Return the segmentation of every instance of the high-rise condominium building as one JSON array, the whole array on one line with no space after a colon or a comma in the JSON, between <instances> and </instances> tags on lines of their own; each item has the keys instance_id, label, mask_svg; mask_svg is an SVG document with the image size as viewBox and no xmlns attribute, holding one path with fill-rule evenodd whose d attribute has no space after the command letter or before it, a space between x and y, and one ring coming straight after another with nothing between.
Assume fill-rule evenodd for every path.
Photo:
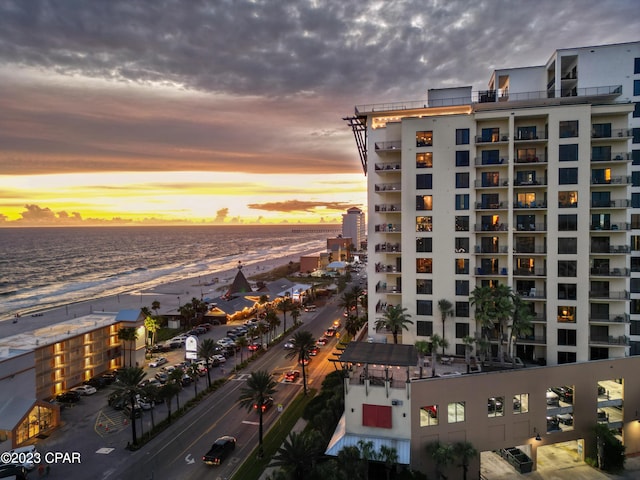
<instances>
[{"instance_id":1,"label":"high-rise condominium building","mask_svg":"<svg viewBox=\"0 0 640 480\"><path fill-rule=\"evenodd\" d=\"M351 238L354 246L359 250L366 237L366 221L365 216L361 209L355 207L347 209L347 213L342 215L342 236L345 238Z\"/></svg>"},{"instance_id":2,"label":"high-rise condominium building","mask_svg":"<svg viewBox=\"0 0 640 480\"><path fill-rule=\"evenodd\" d=\"M469 87L428 91L428 99L419 102L359 105L350 120L368 180L369 335L380 341L388 332L376 331L375 324L389 305L401 305L414 323L401 332L401 343L410 344L442 333L449 342L448 354L465 354L464 336L480 335L469 296L476 287L505 284L531 305L533 331L518 336L511 353L528 362L555 364L621 357L640 353L640 42L556 50L545 65L495 70L485 91L475 92ZM453 305L453 315L443 322L437 303L446 299ZM509 340L495 334L491 341L494 354Z\"/></svg>"}]
</instances>

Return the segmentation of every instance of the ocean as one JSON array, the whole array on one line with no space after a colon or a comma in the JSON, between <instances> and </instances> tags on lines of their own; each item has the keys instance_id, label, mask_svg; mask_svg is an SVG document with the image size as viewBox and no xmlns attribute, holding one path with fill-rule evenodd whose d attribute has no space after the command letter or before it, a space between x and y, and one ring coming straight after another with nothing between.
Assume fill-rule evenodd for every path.
<instances>
[{"instance_id":1,"label":"ocean","mask_svg":"<svg viewBox=\"0 0 640 480\"><path fill-rule=\"evenodd\" d=\"M18 312L22 315L71 303L123 293L134 293L162 283L200 276L210 276L216 272L236 267L239 261L248 266L255 262L314 250L319 251L326 249L326 239L340 232L340 226L256 225L252 226L189 226L10 228L0 229L0 319L12 318Z\"/></svg>"}]
</instances>

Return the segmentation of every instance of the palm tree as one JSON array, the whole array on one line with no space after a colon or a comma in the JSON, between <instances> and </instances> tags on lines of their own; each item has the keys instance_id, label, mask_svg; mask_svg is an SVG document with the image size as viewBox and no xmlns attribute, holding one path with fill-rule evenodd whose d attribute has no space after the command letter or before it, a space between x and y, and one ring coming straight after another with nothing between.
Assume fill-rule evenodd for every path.
<instances>
[{"instance_id":1,"label":"palm tree","mask_svg":"<svg viewBox=\"0 0 640 480\"><path fill-rule=\"evenodd\" d=\"M313 469L316 459L323 453L323 449L317 434L313 431L298 433L292 431L284 441L274 456L269 466L276 467L281 467L291 475L288 478L296 480L302 480L308 476Z\"/></svg>"},{"instance_id":2,"label":"palm tree","mask_svg":"<svg viewBox=\"0 0 640 480\"><path fill-rule=\"evenodd\" d=\"M280 324L280 320L276 313L273 309L270 308L266 310L266 315L265 320L269 326L269 336L270 338L272 334L275 338L275 333L277 328ZM267 344L271 340L268 337Z\"/></svg>"},{"instance_id":3,"label":"palm tree","mask_svg":"<svg viewBox=\"0 0 640 480\"><path fill-rule=\"evenodd\" d=\"M357 444L360 451L361 458L364 471L364 478L369 478L370 461L376 459L376 453L374 449L374 445L372 441L367 441L359 440Z\"/></svg>"},{"instance_id":4,"label":"palm tree","mask_svg":"<svg viewBox=\"0 0 640 480\"><path fill-rule=\"evenodd\" d=\"M362 287L359 285L355 285L351 287L351 292L353 296L354 300L354 304L356 311L356 316L359 316L358 305L360 297L362 296L364 291Z\"/></svg>"},{"instance_id":5,"label":"palm tree","mask_svg":"<svg viewBox=\"0 0 640 480\"><path fill-rule=\"evenodd\" d=\"M493 289L488 286L476 286L469 297L471 306L475 306L475 318L479 328L478 329L481 333L481 337L484 337L486 348L490 347L490 338L489 334L490 330L494 328L494 320L495 318ZM478 351L487 353L484 348Z\"/></svg>"},{"instance_id":6,"label":"palm tree","mask_svg":"<svg viewBox=\"0 0 640 480\"><path fill-rule=\"evenodd\" d=\"M345 325L345 329L351 337L355 337L357 333L363 325L362 319L354 315L350 314L347 318Z\"/></svg>"},{"instance_id":7,"label":"palm tree","mask_svg":"<svg viewBox=\"0 0 640 480\"><path fill-rule=\"evenodd\" d=\"M169 373L167 383L171 383L177 385L179 388L178 393L182 388L182 381L184 374L184 370L181 368L176 368ZM180 395L176 394L177 410L181 409L180 408L179 396Z\"/></svg>"},{"instance_id":8,"label":"palm tree","mask_svg":"<svg viewBox=\"0 0 640 480\"><path fill-rule=\"evenodd\" d=\"M155 300L156 301L153 301L151 305L151 309L155 312L155 316L158 317L158 311L161 305L159 301Z\"/></svg>"},{"instance_id":9,"label":"palm tree","mask_svg":"<svg viewBox=\"0 0 640 480\"><path fill-rule=\"evenodd\" d=\"M299 364L301 365L304 391L304 394L307 395L307 387L305 363L309 360L309 352L315 345L316 341L311 332L304 330L295 333L292 339L293 348L284 356L289 359L297 358Z\"/></svg>"},{"instance_id":10,"label":"palm tree","mask_svg":"<svg viewBox=\"0 0 640 480\"><path fill-rule=\"evenodd\" d=\"M396 448L385 446L387 445L380 445L380 450L377 455L377 460L384 463L385 467L387 480L389 480L391 472L394 466L397 465L399 458Z\"/></svg>"},{"instance_id":11,"label":"palm tree","mask_svg":"<svg viewBox=\"0 0 640 480\"><path fill-rule=\"evenodd\" d=\"M442 338L445 339L445 324L447 317L453 317L454 313L453 304L449 300L445 299L440 299L438 302L438 307L441 315L442 327ZM442 355L445 355L445 347L443 344L442 349Z\"/></svg>"},{"instance_id":12,"label":"palm tree","mask_svg":"<svg viewBox=\"0 0 640 480\"><path fill-rule=\"evenodd\" d=\"M286 313L291 310L293 306L293 302L289 296L288 296L278 303L277 307L283 314L283 333L286 333L287 330L286 325Z\"/></svg>"},{"instance_id":13,"label":"palm tree","mask_svg":"<svg viewBox=\"0 0 640 480\"><path fill-rule=\"evenodd\" d=\"M169 424L171 421L171 407L172 399L178 395L181 389L181 386L172 382L168 382L160 388L160 395L164 398L167 405L168 413L168 417L167 417Z\"/></svg>"},{"instance_id":14,"label":"palm tree","mask_svg":"<svg viewBox=\"0 0 640 480\"><path fill-rule=\"evenodd\" d=\"M294 304L291 309L291 316L294 322L294 324L298 324L298 319L301 315L299 304Z\"/></svg>"},{"instance_id":15,"label":"palm tree","mask_svg":"<svg viewBox=\"0 0 640 480\"><path fill-rule=\"evenodd\" d=\"M262 370L252 372L246 382L246 386L242 388L240 392L239 403L240 407L246 408L249 412L254 410L254 405L257 405L257 410L259 417L259 447L262 448L263 438L263 409L261 408L267 398L269 398L275 391L276 383L269 372Z\"/></svg>"},{"instance_id":16,"label":"palm tree","mask_svg":"<svg viewBox=\"0 0 640 480\"><path fill-rule=\"evenodd\" d=\"M429 342L424 340L420 340L415 342L414 346L418 354L419 370L419 378L422 378L423 369L424 363L424 359L429 352L430 346Z\"/></svg>"},{"instance_id":17,"label":"palm tree","mask_svg":"<svg viewBox=\"0 0 640 480\"><path fill-rule=\"evenodd\" d=\"M197 382L199 378L199 369L198 364L194 363L191 363L186 369L186 373L191 379L194 386L194 397L197 397L198 392L197 391Z\"/></svg>"},{"instance_id":18,"label":"palm tree","mask_svg":"<svg viewBox=\"0 0 640 480\"><path fill-rule=\"evenodd\" d=\"M344 291L339 298L338 303L338 307L345 310L346 314L349 315L352 307L357 301L357 298L354 296L352 291Z\"/></svg>"},{"instance_id":19,"label":"palm tree","mask_svg":"<svg viewBox=\"0 0 640 480\"><path fill-rule=\"evenodd\" d=\"M524 301L520 295L513 295L513 316L511 328L511 333L509 336L509 351L512 359L512 363L515 368L517 340L524 336L530 335L533 331L532 321L534 317L531 308L530 302Z\"/></svg>"},{"instance_id":20,"label":"palm tree","mask_svg":"<svg viewBox=\"0 0 640 480\"><path fill-rule=\"evenodd\" d=\"M426 445L427 452L432 457L436 467L436 479L446 479L442 472L442 469L453 463L454 459L453 448L450 444L444 444L438 441L436 441Z\"/></svg>"},{"instance_id":21,"label":"palm tree","mask_svg":"<svg viewBox=\"0 0 640 480\"><path fill-rule=\"evenodd\" d=\"M407 323L412 324L414 323L409 319L411 315L404 313L407 309L397 305L395 306L389 305L383 315L383 318L377 320L375 324L376 331L385 328L391 331L394 339L394 344L398 344L398 335L402 329L408 330Z\"/></svg>"},{"instance_id":22,"label":"palm tree","mask_svg":"<svg viewBox=\"0 0 640 480\"><path fill-rule=\"evenodd\" d=\"M465 347L465 362L467 366L467 373L471 372L470 371L470 355L473 348L473 344L475 343L475 339L472 337L468 335L467 335L463 337L462 341Z\"/></svg>"},{"instance_id":23,"label":"palm tree","mask_svg":"<svg viewBox=\"0 0 640 480\"><path fill-rule=\"evenodd\" d=\"M118 339L124 342L130 342L134 345L129 346L129 367L133 366L132 365L132 351L134 346L135 346L135 342L138 338L138 333L136 328L132 327L123 327L118 330Z\"/></svg>"},{"instance_id":24,"label":"palm tree","mask_svg":"<svg viewBox=\"0 0 640 480\"><path fill-rule=\"evenodd\" d=\"M160 389L155 385L146 385L142 388L143 396L149 400L157 404L160 396ZM152 429L155 428L154 409L155 408L151 408L150 413L151 415Z\"/></svg>"},{"instance_id":25,"label":"palm tree","mask_svg":"<svg viewBox=\"0 0 640 480\"><path fill-rule=\"evenodd\" d=\"M337 462L340 467L336 470L339 472L344 472L344 477L353 480L367 480L368 476L368 471L363 478L362 472L360 451L357 446L346 446L339 451L337 457Z\"/></svg>"},{"instance_id":26,"label":"palm tree","mask_svg":"<svg viewBox=\"0 0 640 480\"><path fill-rule=\"evenodd\" d=\"M504 284L500 284L495 288L493 289L495 298L494 304L495 306L495 314L498 321L499 333L499 341L498 346L499 358L501 366L504 366L505 358L504 346L506 343L506 333L508 322L513 316L514 307L513 300L513 292L510 286Z\"/></svg>"},{"instance_id":27,"label":"palm tree","mask_svg":"<svg viewBox=\"0 0 640 480\"><path fill-rule=\"evenodd\" d=\"M137 405L136 395L144 393L141 387L139 387L140 382L144 379L145 373L141 367L128 367L119 371L117 375L118 382L116 387L119 392L129 400L131 408L130 420L132 429L132 445L137 445L137 440L135 416L135 409Z\"/></svg>"},{"instance_id":28,"label":"palm tree","mask_svg":"<svg viewBox=\"0 0 640 480\"><path fill-rule=\"evenodd\" d=\"M193 323L193 319L195 315L195 312L191 303L186 303L178 308L178 311L181 317L184 321L185 326L190 329Z\"/></svg>"},{"instance_id":29,"label":"palm tree","mask_svg":"<svg viewBox=\"0 0 640 480\"><path fill-rule=\"evenodd\" d=\"M160 327L157 318L149 315L144 319L145 330L147 337L145 344L153 345L155 342L155 334Z\"/></svg>"},{"instance_id":30,"label":"palm tree","mask_svg":"<svg viewBox=\"0 0 640 480\"><path fill-rule=\"evenodd\" d=\"M453 453L459 460L461 462L460 465L463 469L463 480L467 479L468 470L469 466L469 461L476 456L477 456L478 452L470 442L464 441L460 441L453 444Z\"/></svg>"},{"instance_id":31,"label":"palm tree","mask_svg":"<svg viewBox=\"0 0 640 480\"><path fill-rule=\"evenodd\" d=\"M243 361L243 354L244 350L248 345L248 341L246 337L247 336L241 336L236 339L236 346L240 348L240 363L244 362Z\"/></svg>"},{"instance_id":32,"label":"palm tree","mask_svg":"<svg viewBox=\"0 0 640 480\"><path fill-rule=\"evenodd\" d=\"M217 350L217 346L213 339L207 338L202 341L199 345L198 352L198 356L204 359L207 370L208 387L211 388L210 367L211 358Z\"/></svg>"},{"instance_id":33,"label":"palm tree","mask_svg":"<svg viewBox=\"0 0 640 480\"><path fill-rule=\"evenodd\" d=\"M437 349L441 347L444 348L448 347L448 342L446 339L442 338L437 334L431 334L431 349L432 361L431 359L432 367L432 377L435 377L435 370Z\"/></svg>"}]
</instances>

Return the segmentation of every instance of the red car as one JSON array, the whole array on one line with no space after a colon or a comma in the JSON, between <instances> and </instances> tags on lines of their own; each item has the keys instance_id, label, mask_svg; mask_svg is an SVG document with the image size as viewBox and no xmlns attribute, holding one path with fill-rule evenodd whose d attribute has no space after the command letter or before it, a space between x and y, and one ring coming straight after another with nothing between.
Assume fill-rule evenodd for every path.
<instances>
[{"instance_id":1,"label":"red car","mask_svg":"<svg viewBox=\"0 0 640 480\"><path fill-rule=\"evenodd\" d=\"M316 345L319 346L323 346L327 344L328 343L328 339L325 337L321 337L317 340Z\"/></svg>"},{"instance_id":2,"label":"red car","mask_svg":"<svg viewBox=\"0 0 640 480\"><path fill-rule=\"evenodd\" d=\"M333 327L329 327L324 333L324 335L328 337L333 337L336 333L336 329Z\"/></svg>"},{"instance_id":3,"label":"red car","mask_svg":"<svg viewBox=\"0 0 640 480\"><path fill-rule=\"evenodd\" d=\"M254 352L260 350L261 348L261 344L257 342L251 343L248 347L249 350Z\"/></svg>"},{"instance_id":4,"label":"red car","mask_svg":"<svg viewBox=\"0 0 640 480\"><path fill-rule=\"evenodd\" d=\"M292 370L285 373L285 381L288 382L293 382L297 380L300 376L300 372L297 370Z\"/></svg>"}]
</instances>

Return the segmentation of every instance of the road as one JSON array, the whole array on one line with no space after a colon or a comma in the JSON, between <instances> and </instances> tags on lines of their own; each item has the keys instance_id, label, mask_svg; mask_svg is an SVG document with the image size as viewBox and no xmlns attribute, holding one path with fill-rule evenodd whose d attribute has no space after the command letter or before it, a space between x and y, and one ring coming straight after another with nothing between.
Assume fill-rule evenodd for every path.
<instances>
[{"instance_id":1,"label":"road","mask_svg":"<svg viewBox=\"0 0 640 480\"><path fill-rule=\"evenodd\" d=\"M116 411L107 405L107 398L112 389L107 388L90 397L84 397L79 404L62 412L63 426L51 436L38 441L39 452L53 452L78 453L81 457L81 464L51 464L50 480L73 478L103 480L157 480L172 479L229 478L258 443L258 415L254 412L248 412L238 406L238 399L246 378L251 371L264 370L271 372L278 383L274 406L264 414L264 433L279 418L278 403L285 408L302 389L302 379L292 384L283 382L283 372L295 366L296 360L286 360L282 343L272 347L240 374L230 377L230 381L137 451L131 452L125 448L131 437L131 427L121 411ZM337 317L344 320L334 301L314 312L305 313L299 318L304 324L300 327L310 331L318 339ZM233 455L219 467L209 467L200 460L216 438L226 434L237 436L238 443ZM308 385L319 387L326 374L334 371L334 364L325 360L335 351L336 338L331 338L329 343L320 350L307 367ZM230 325L216 326L205 336L216 339L224 337ZM156 424L167 416L167 407L159 404L153 411ZM180 392L181 406L195 394L192 385ZM162 355L168 357L170 365L182 360L183 352L174 351ZM150 412L145 412L142 419L145 432L151 427ZM231 372L234 361L231 357L225 366L226 373ZM213 369L212 380L222 377L221 369ZM200 391L206 384L206 376L197 383ZM157 369L148 368L151 377ZM32 472L29 477L36 477L38 473ZM286 323L293 324L289 315Z\"/></svg>"}]
</instances>

